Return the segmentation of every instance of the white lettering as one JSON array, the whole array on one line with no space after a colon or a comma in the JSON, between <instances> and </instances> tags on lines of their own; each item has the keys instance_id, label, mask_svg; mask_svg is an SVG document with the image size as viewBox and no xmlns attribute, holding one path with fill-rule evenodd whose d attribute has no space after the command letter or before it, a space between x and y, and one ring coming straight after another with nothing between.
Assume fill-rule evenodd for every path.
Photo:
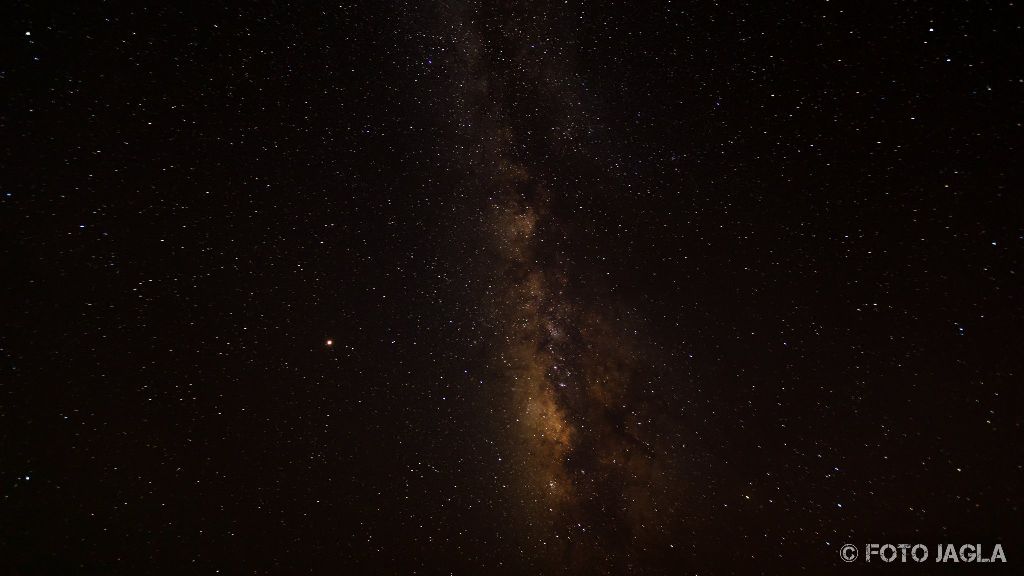
<instances>
[{"instance_id":1,"label":"white lettering","mask_svg":"<svg viewBox=\"0 0 1024 576\"><path fill-rule=\"evenodd\" d=\"M928 556L928 551L926 546L922 544L915 544L911 550L911 556L915 562L922 562L926 560ZM920 552L920 555L917 553Z\"/></svg>"},{"instance_id":2,"label":"white lettering","mask_svg":"<svg viewBox=\"0 0 1024 576\"><path fill-rule=\"evenodd\" d=\"M897 555L896 548L891 544L886 544L881 547L879 554L881 559L885 562L890 562L894 561ZM891 551L891 556L887 557L886 551Z\"/></svg>"},{"instance_id":3,"label":"white lettering","mask_svg":"<svg viewBox=\"0 0 1024 576\"><path fill-rule=\"evenodd\" d=\"M879 544L875 543L870 543L872 544L867 544L865 552L865 561L870 562L872 555L878 554Z\"/></svg>"},{"instance_id":4,"label":"white lettering","mask_svg":"<svg viewBox=\"0 0 1024 576\"><path fill-rule=\"evenodd\" d=\"M992 556L990 561L994 562L998 558L1000 562L1006 563L1006 558L1002 548L1001 544L996 544L993 550Z\"/></svg>"},{"instance_id":5,"label":"white lettering","mask_svg":"<svg viewBox=\"0 0 1024 576\"><path fill-rule=\"evenodd\" d=\"M974 545L970 544L965 544L961 546L959 551L960 555L960 559L966 562L971 562L975 560L978 554L975 552ZM965 549L969 550L965 553Z\"/></svg>"}]
</instances>

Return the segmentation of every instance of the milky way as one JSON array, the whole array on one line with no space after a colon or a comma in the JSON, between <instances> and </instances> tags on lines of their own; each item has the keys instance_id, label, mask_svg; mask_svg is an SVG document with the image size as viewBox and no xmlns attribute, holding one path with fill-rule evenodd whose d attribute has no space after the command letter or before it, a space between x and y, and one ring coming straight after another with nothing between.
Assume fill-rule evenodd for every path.
<instances>
[{"instance_id":1,"label":"milky way","mask_svg":"<svg viewBox=\"0 0 1024 576\"><path fill-rule=\"evenodd\" d=\"M571 61L558 51L537 58L530 55L529 37L552 34L544 14L521 20L484 40L485 10L450 9L448 22L460 40L454 62L464 93L466 140L472 159L466 167L474 179L471 193L488 198L482 220L484 248L481 266L494 271L489 310L496 335L491 361L497 375L495 400L511 418L503 438L516 464L516 512L527 547L549 567L566 566L583 573L626 570L631 555L642 553L650 559L671 545L663 539L664 519L673 504L658 502L681 488L668 472L655 431L662 421L656 403L644 397L644 383L657 376L651 369L650 346L628 302L619 302L610 291L590 283L573 256L574 232L582 232L588 224L573 212L567 187L586 178L615 180L593 160L579 160L591 154L576 133L595 120L581 105L582 95L570 87ZM518 114L543 118L542 126L523 129ZM572 166L561 165L552 158L575 158ZM517 22L516 12L501 17Z\"/></svg>"},{"instance_id":2,"label":"milky way","mask_svg":"<svg viewBox=\"0 0 1024 576\"><path fill-rule=\"evenodd\" d=\"M652 490L662 490L655 444L644 423L651 424L649 409L636 399L638 353L631 338L619 331L595 303L573 299L572 266L556 255L546 264L545 250L557 252L557 244L541 230L552 225L542 194L533 198L533 206L512 197L495 214L498 241L507 259L503 264L508 285L497 316L503 320L505 346L498 360L505 374L501 384L511 389L510 409L517 417L508 439L517 460L522 463L520 481L524 492L528 521L537 532L533 535L551 560L581 562L589 571L606 564L593 562L600 557L613 566L622 562L621 551L648 545L658 523Z\"/></svg>"}]
</instances>

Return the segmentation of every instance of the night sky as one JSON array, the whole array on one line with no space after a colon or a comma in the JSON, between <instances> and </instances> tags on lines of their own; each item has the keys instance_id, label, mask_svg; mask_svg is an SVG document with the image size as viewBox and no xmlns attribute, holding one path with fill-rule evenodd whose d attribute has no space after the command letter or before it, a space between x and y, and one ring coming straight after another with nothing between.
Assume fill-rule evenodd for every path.
<instances>
[{"instance_id":1,"label":"night sky","mask_svg":"<svg viewBox=\"0 0 1024 576\"><path fill-rule=\"evenodd\" d=\"M1023 563L1024 210L1021 141L1024 118L1024 38L1019 10L1008 2L553 2L380 0L356 5L79 2L11 2L2 10L0 246L4 295L0 380L0 574L646 574L997 573ZM877 542L1002 544L1007 565L845 564L839 547Z\"/></svg>"}]
</instances>

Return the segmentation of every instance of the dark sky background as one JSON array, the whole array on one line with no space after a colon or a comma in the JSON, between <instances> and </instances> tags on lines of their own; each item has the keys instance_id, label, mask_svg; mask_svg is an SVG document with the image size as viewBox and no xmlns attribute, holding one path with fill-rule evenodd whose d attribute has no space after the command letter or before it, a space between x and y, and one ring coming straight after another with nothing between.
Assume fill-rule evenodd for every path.
<instances>
[{"instance_id":1,"label":"dark sky background","mask_svg":"<svg viewBox=\"0 0 1024 576\"><path fill-rule=\"evenodd\" d=\"M1024 230L1020 147L1024 89L1020 14L1004 2L563 3L450 0L325 6L14 2L3 8L0 223L4 295L0 385L0 572L7 574L758 574L995 572L1022 563L1022 253ZM928 544L967 543L1004 546L1008 565L845 565L838 548L867 542Z\"/></svg>"}]
</instances>

